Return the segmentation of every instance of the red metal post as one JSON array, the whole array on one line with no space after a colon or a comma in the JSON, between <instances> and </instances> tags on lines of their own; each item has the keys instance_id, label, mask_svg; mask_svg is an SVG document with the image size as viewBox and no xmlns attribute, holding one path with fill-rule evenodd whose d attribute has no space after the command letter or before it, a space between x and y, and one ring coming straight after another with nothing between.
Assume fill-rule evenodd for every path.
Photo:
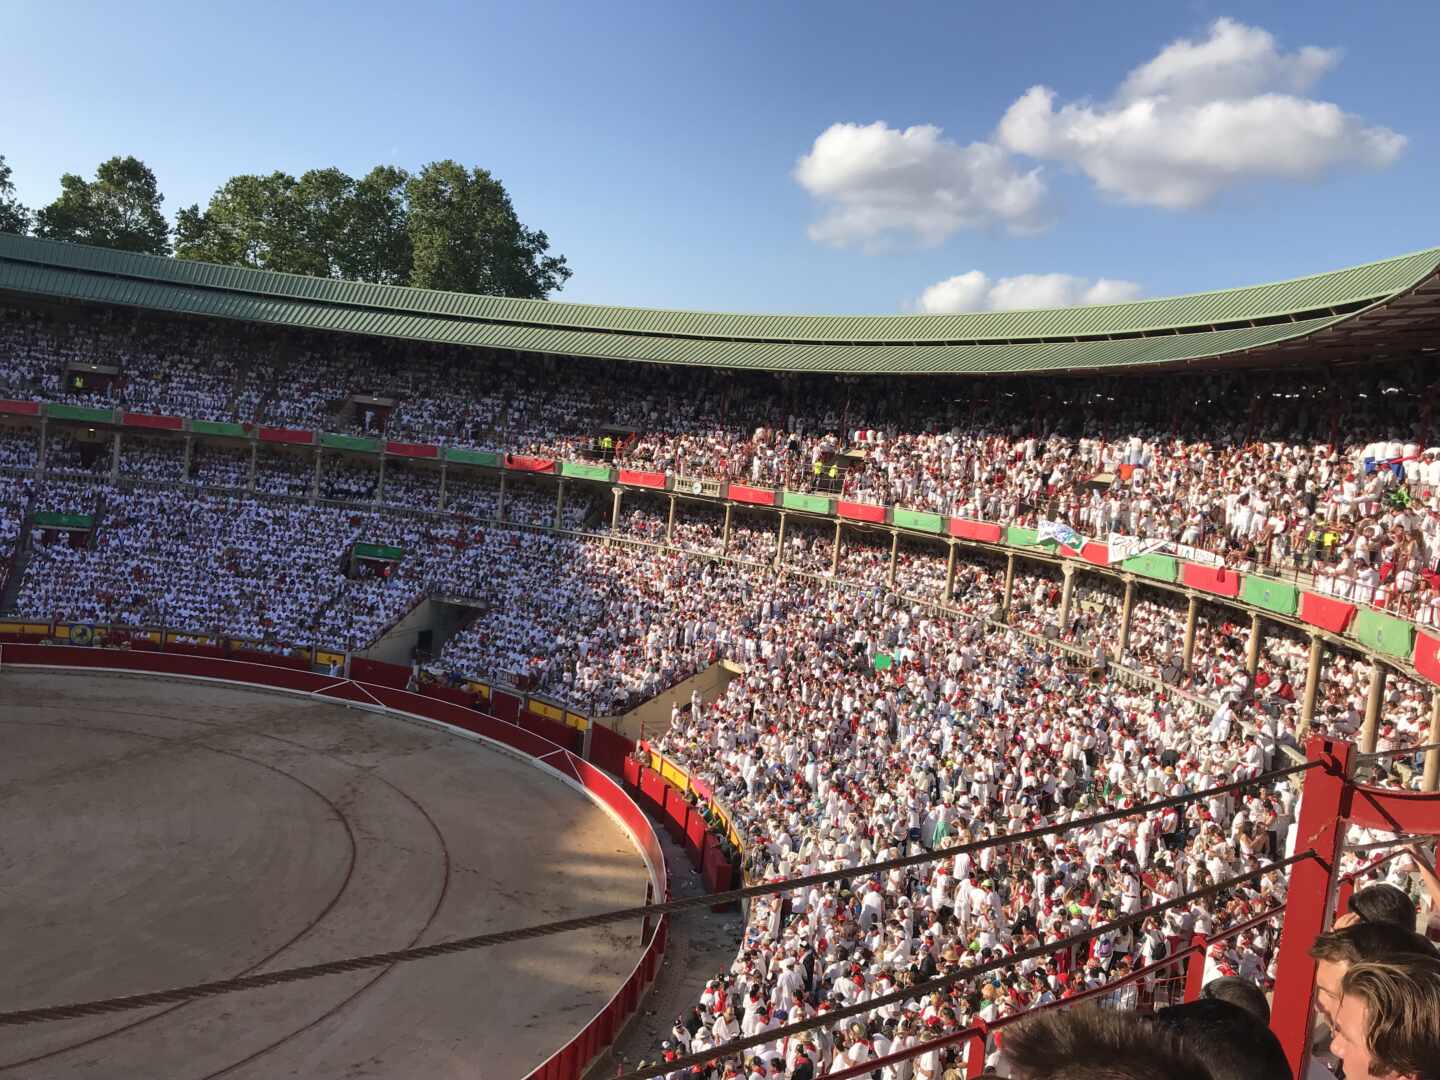
<instances>
[{"instance_id":1,"label":"red metal post","mask_svg":"<svg viewBox=\"0 0 1440 1080\"><path fill-rule=\"evenodd\" d=\"M1192 937L1191 945L1193 949L1187 961L1184 996L1185 1004L1199 1000L1202 988L1209 942L1205 935L1197 934Z\"/></svg>"},{"instance_id":2,"label":"red metal post","mask_svg":"<svg viewBox=\"0 0 1440 1080\"><path fill-rule=\"evenodd\" d=\"M989 1026L984 1020L975 1020L976 1033L967 1040L966 1063L966 1074L967 1078L979 1077L983 1075L986 1063L988 1046Z\"/></svg>"},{"instance_id":3,"label":"red metal post","mask_svg":"<svg viewBox=\"0 0 1440 1080\"><path fill-rule=\"evenodd\" d=\"M1297 862L1292 867L1278 953L1271 1026L1284 1048L1293 1076L1303 1077L1314 1025L1313 999L1316 965L1307 953L1317 936L1325 930L1332 909L1345 822L1349 814L1354 746L1349 742L1313 737L1306 742L1307 757L1322 764L1306 773L1297 825L1296 853L1312 852L1315 857Z\"/></svg>"}]
</instances>

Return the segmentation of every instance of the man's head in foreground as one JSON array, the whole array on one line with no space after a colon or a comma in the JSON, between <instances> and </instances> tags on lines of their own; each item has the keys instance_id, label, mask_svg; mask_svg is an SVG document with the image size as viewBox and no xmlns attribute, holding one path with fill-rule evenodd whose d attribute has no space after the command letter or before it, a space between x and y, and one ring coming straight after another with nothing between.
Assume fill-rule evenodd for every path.
<instances>
[{"instance_id":1,"label":"man's head in foreground","mask_svg":"<svg viewBox=\"0 0 1440 1080\"><path fill-rule=\"evenodd\" d=\"M1440 959L1399 953L1384 960L1353 964L1342 978L1338 1005L1331 1017L1333 1029L1331 1051L1343 1063L1347 1080L1440 1080Z\"/></svg>"},{"instance_id":2,"label":"man's head in foreground","mask_svg":"<svg viewBox=\"0 0 1440 1080\"><path fill-rule=\"evenodd\" d=\"M1383 960L1396 955L1415 955L1433 958L1437 955L1434 948L1422 935L1384 922L1362 922L1318 937L1310 950L1310 956L1317 961L1317 1005L1327 1018L1332 1018L1339 1003L1341 983L1347 971L1356 964Z\"/></svg>"}]
</instances>

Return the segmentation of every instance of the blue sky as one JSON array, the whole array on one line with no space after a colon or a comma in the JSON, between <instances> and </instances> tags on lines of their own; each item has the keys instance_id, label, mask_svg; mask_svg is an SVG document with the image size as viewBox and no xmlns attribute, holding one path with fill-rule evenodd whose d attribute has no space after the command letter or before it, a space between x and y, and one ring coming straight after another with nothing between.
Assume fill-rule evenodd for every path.
<instances>
[{"instance_id":1,"label":"blue sky","mask_svg":"<svg viewBox=\"0 0 1440 1080\"><path fill-rule=\"evenodd\" d=\"M0 43L0 143L23 201L35 207L54 197L62 171L90 174L105 156L135 153L156 171L170 212L206 197L231 174L337 166L357 174L382 161L412 168L445 156L489 168L507 184L523 220L547 231L576 274L558 299L647 306L765 311L882 313L1165 295L1302 275L1440 244L1440 121L1433 86L1440 3L1094 4L853 3L377 4L111 5L7 0Z\"/></svg>"}]
</instances>

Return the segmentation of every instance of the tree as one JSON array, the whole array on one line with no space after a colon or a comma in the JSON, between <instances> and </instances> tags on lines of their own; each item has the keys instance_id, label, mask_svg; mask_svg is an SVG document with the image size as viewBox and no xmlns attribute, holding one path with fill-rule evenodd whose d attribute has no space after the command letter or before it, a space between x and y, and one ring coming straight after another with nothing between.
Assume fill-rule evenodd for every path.
<instances>
[{"instance_id":1,"label":"tree","mask_svg":"<svg viewBox=\"0 0 1440 1080\"><path fill-rule=\"evenodd\" d=\"M176 254L183 258L286 272L330 276L328 252L310 247L316 231L307 227L297 190L300 182L288 174L275 172L266 176L244 175L233 177L215 193L204 213L195 204L177 214Z\"/></svg>"},{"instance_id":2,"label":"tree","mask_svg":"<svg viewBox=\"0 0 1440 1080\"><path fill-rule=\"evenodd\" d=\"M377 166L354 185L344 219L342 234L344 239L337 254L338 276L347 279L403 286L410 281L412 265L412 248L407 226L408 220L405 189L410 176L404 169L388 166Z\"/></svg>"},{"instance_id":3,"label":"tree","mask_svg":"<svg viewBox=\"0 0 1440 1080\"><path fill-rule=\"evenodd\" d=\"M13 182L11 180L11 168L6 162L4 156L0 154L0 231L24 235L28 232L30 221L30 212L15 198Z\"/></svg>"},{"instance_id":4,"label":"tree","mask_svg":"<svg viewBox=\"0 0 1440 1080\"><path fill-rule=\"evenodd\" d=\"M160 208L163 201L154 173L140 160L131 157L113 157L100 165L92 183L73 173L61 177L61 194L56 200L35 214L36 235L52 239L91 244L128 251L163 255L169 253L169 226Z\"/></svg>"},{"instance_id":5,"label":"tree","mask_svg":"<svg viewBox=\"0 0 1440 1080\"><path fill-rule=\"evenodd\" d=\"M404 186L408 207L408 230L412 251L411 285L424 288L538 299L561 287L572 274L563 257L546 255L550 244L544 232L527 228L518 220L505 187L484 169L467 170L451 159L428 164Z\"/></svg>"}]
</instances>

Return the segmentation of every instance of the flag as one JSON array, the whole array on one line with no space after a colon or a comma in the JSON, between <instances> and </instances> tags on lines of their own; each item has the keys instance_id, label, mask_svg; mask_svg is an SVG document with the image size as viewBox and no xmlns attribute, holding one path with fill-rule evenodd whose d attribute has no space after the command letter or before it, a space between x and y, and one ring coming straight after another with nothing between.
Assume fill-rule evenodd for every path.
<instances>
[{"instance_id":1,"label":"flag","mask_svg":"<svg viewBox=\"0 0 1440 1080\"><path fill-rule=\"evenodd\" d=\"M1084 545L1084 538L1069 525L1061 521L1052 521L1041 519L1038 530L1038 538L1041 542L1054 541L1064 546L1078 550Z\"/></svg>"}]
</instances>

